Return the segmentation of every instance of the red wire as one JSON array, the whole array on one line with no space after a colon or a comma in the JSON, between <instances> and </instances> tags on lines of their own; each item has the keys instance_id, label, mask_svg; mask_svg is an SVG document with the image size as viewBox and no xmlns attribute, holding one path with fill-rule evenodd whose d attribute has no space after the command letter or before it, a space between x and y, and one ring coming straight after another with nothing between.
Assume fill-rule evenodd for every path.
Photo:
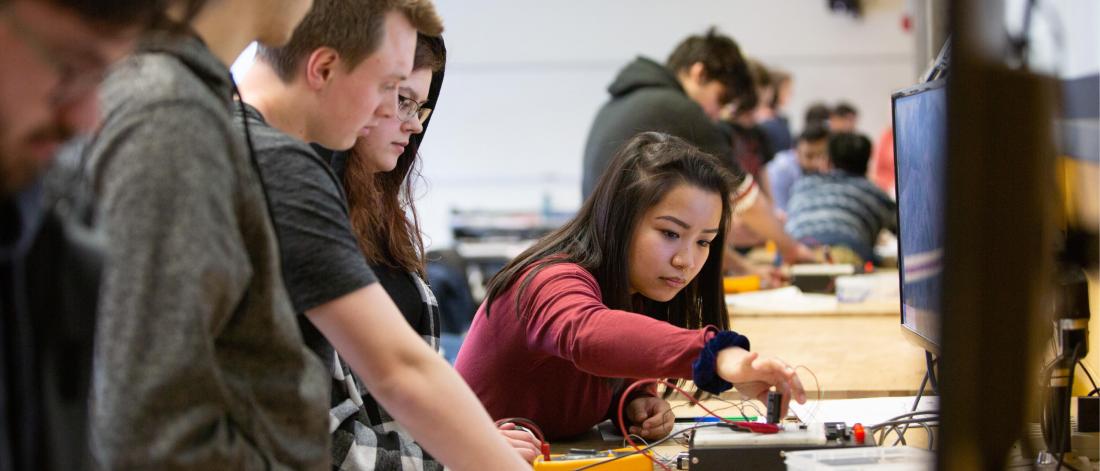
<instances>
[{"instance_id":1,"label":"red wire","mask_svg":"<svg viewBox=\"0 0 1100 471\"><path fill-rule=\"evenodd\" d=\"M641 386L649 384L662 384L677 391L685 397L694 405L699 407L712 416L717 418L722 422L735 426L747 426L748 423L742 422L731 421L722 417L709 409L693 396L676 385L662 379L641 379L631 384L621 395L618 408L618 419L621 431L627 442L635 451L647 457L650 461L659 466L664 470L671 471L669 467L663 463L655 459L651 454L647 453L632 440L627 430L626 423L623 416L626 400L631 392Z\"/></svg>"}]
</instances>

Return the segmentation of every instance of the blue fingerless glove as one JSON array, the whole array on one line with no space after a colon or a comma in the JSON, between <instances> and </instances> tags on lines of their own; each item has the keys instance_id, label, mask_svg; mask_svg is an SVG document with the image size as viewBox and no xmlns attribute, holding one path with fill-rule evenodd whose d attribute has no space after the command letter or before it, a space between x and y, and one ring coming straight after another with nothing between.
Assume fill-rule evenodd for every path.
<instances>
[{"instance_id":1,"label":"blue fingerless glove","mask_svg":"<svg viewBox=\"0 0 1100 471\"><path fill-rule=\"evenodd\" d=\"M693 362L693 381L698 388L713 394L718 394L732 388L732 384L718 376L716 369L717 352L729 347L740 347L748 351L751 346L747 337L732 331L721 331L707 341L699 355L698 359Z\"/></svg>"}]
</instances>

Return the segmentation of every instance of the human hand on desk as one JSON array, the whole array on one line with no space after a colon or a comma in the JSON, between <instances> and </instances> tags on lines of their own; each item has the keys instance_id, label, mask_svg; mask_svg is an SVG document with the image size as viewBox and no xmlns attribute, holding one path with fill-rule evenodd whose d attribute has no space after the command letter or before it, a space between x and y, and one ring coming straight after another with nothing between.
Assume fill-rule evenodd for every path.
<instances>
[{"instance_id":1,"label":"human hand on desk","mask_svg":"<svg viewBox=\"0 0 1100 471\"><path fill-rule=\"evenodd\" d=\"M807 401L802 383L793 368L777 358L762 356L755 352L749 352L739 347L729 347L718 352L716 363L716 370L719 376L733 385L744 397L760 400L766 403L767 393L773 385L782 395L780 417L786 417L789 402L792 398L802 405Z\"/></svg>"},{"instance_id":2,"label":"human hand on desk","mask_svg":"<svg viewBox=\"0 0 1100 471\"><path fill-rule=\"evenodd\" d=\"M525 430L519 430L514 423L504 423L498 427L500 432L508 443L516 450L525 461L532 463L541 453L541 441L531 433Z\"/></svg>"},{"instance_id":3,"label":"human hand on desk","mask_svg":"<svg viewBox=\"0 0 1100 471\"><path fill-rule=\"evenodd\" d=\"M750 269L752 273L760 277L761 281L761 289L769 289L781 287L786 285L790 282L790 277L785 271L778 267L772 266L755 266Z\"/></svg>"},{"instance_id":4,"label":"human hand on desk","mask_svg":"<svg viewBox=\"0 0 1100 471\"><path fill-rule=\"evenodd\" d=\"M640 396L635 398L628 403L624 412L625 419L631 423L628 429L628 433L639 436L648 441L663 438L672 432L675 421L675 417L668 402L661 398L650 396Z\"/></svg>"},{"instance_id":5,"label":"human hand on desk","mask_svg":"<svg viewBox=\"0 0 1100 471\"><path fill-rule=\"evenodd\" d=\"M806 263L821 263L824 259L823 254L818 250L813 249L800 242L794 241L791 245L780 248L781 255L784 261L789 264Z\"/></svg>"}]
</instances>

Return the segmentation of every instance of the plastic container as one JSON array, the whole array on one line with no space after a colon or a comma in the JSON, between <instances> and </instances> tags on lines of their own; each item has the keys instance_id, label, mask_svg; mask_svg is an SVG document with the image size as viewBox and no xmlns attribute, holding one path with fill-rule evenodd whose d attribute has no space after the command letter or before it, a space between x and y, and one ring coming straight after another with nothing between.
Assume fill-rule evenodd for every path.
<instances>
[{"instance_id":1,"label":"plastic container","mask_svg":"<svg viewBox=\"0 0 1100 471\"><path fill-rule=\"evenodd\" d=\"M899 295L899 284L897 272L887 272L874 274L843 276L837 277L835 280L836 296L839 303L855 303L897 299Z\"/></svg>"},{"instance_id":2,"label":"plastic container","mask_svg":"<svg viewBox=\"0 0 1100 471\"><path fill-rule=\"evenodd\" d=\"M904 446L897 447L862 447L784 452L784 459L788 471L929 471L935 469L935 455L932 451Z\"/></svg>"}]
</instances>

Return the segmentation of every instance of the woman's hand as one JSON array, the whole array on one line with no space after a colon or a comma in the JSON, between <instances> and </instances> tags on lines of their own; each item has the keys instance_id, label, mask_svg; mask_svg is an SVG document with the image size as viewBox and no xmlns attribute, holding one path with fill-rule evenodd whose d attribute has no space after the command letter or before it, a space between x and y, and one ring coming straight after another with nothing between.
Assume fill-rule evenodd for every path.
<instances>
[{"instance_id":1,"label":"woman's hand","mask_svg":"<svg viewBox=\"0 0 1100 471\"><path fill-rule=\"evenodd\" d=\"M730 347L720 351L717 356L716 370L719 376L733 385L745 397L759 400L766 403L767 393L773 385L782 395L780 417L786 417L789 401L793 398L800 404L805 403L806 397L802 383L792 367L774 357L762 357L757 353L747 351L739 347Z\"/></svg>"},{"instance_id":2,"label":"woman's hand","mask_svg":"<svg viewBox=\"0 0 1100 471\"><path fill-rule=\"evenodd\" d=\"M504 423L497 428L506 440L521 456L527 463L532 463L541 453L541 441L536 438L533 434L525 430L519 430L514 423Z\"/></svg>"},{"instance_id":3,"label":"woman's hand","mask_svg":"<svg viewBox=\"0 0 1100 471\"><path fill-rule=\"evenodd\" d=\"M675 417L668 402L660 398L649 396L641 396L629 401L624 412L624 420L633 424L629 426L628 433L639 436L648 441L663 438L669 434L673 429Z\"/></svg>"}]
</instances>

